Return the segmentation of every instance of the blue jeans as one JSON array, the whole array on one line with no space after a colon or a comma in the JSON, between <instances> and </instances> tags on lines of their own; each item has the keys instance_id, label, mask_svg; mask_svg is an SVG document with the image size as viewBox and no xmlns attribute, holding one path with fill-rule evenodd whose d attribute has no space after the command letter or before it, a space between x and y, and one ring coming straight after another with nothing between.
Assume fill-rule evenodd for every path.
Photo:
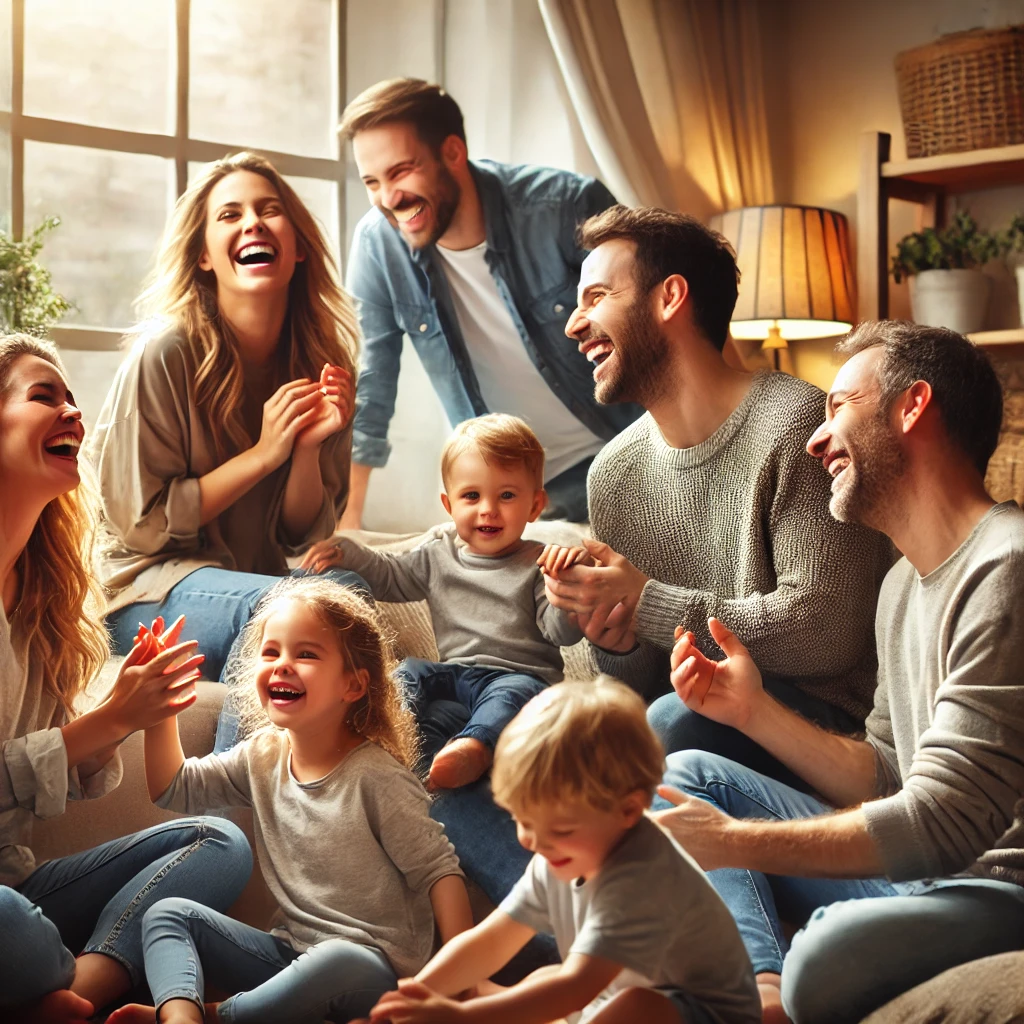
<instances>
[{"instance_id":1,"label":"blue jeans","mask_svg":"<svg viewBox=\"0 0 1024 1024\"><path fill-rule=\"evenodd\" d=\"M1024 948L1024 888L1011 883L966 877L892 883L882 878L845 880L769 876L740 868L710 871L709 878L732 911L756 972L781 973L784 1008L796 1024L857 1022L896 996L954 966L982 957ZM735 818L791 820L832 813L834 808L811 796L713 754L689 750L669 756L665 782L714 805ZM779 918L805 925L788 943ZM661 797L655 799L655 810L669 806Z\"/></svg>"},{"instance_id":2,"label":"blue jeans","mask_svg":"<svg viewBox=\"0 0 1024 1024\"><path fill-rule=\"evenodd\" d=\"M367 1016L379 998L398 983L388 959L378 949L339 938L322 942L301 954L284 941L184 897L159 900L146 914L143 925L147 980L158 1008L171 999L189 999L202 1007L205 983L234 994L219 1006L219 1019L243 1024L317 1024L326 1018L340 1023Z\"/></svg>"},{"instance_id":3,"label":"blue jeans","mask_svg":"<svg viewBox=\"0 0 1024 1024\"><path fill-rule=\"evenodd\" d=\"M808 785L759 745L734 728L715 722L688 708L673 690L654 700L647 712L648 721L667 754L683 750L698 750L716 754L802 791L808 791ZM830 731L851 734L862 731L862 724L840 709L806 693L785 680L769 677L764 680L765 689L777 700L807 719Z\"/></svg>"},{"instance_id":4,"label":"blue jeans","mask_svg":"<svg viewBox=\"0 0 1024 1024\"><path fill-rule=\"evenodd\" d=\"M227 669L237 652L241 633L263 595L278 581L279 577L207 567L193 571L172 588L162 602L138 602L113 612L106 620L116 653L124 655L130 652L140 621L148 625L158 616L162 616L168 625L183 613L187 618L181 640L199 640L199 649L206 657L202 672L208 678L227 681ZM218 724L215 752L224 752L237 741L238 714L225 705ZM343 570L330 570L323 574L341 585L355 587L369 596L369 587L358 574ZM303 576L306 571L296 569L290 575Z\"/></svg>"},{"instance_id":5,"label":"blue jeans","mask_svg":"<svg viewBox=\"0 0 1024 1024\"><path fill-rule=\"evenodd\" d=\"M227 909L242 892L252 869L252 855L244 834L233 823L216 817L177 819L77 854L44 863L15 889L0 886L0 1008L32 1003L52 991L69 987L75 975L75 953L100 953L112 958L126 969L134 986L144 980L143 914L162 897L186 893L212 907Z\"/></svg>"},{"instance_id":6,"label":"blue jeans","mask_svg":"<svg viewBox=\"0 0 1024 1024\"><path fill-rule=\"evenodd\" d=\"M431 662L416 658L407 658L398 667L394 676L402 686L409 706L416 718L422 737L421 762L428 766L436 753L452 738L470 737L477 739L493 750L503 729L526 703L550 685L536 676L481 666Z\"/></svg>"}]
</instances>

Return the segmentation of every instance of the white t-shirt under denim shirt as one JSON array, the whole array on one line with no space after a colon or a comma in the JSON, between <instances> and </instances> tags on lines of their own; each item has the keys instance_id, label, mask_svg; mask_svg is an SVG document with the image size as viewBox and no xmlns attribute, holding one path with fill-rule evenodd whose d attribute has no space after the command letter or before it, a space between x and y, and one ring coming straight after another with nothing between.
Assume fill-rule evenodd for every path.
<instances>
[{"instance_id":1,"label":"white t-shirt under denim shirt","mask_svg":"<svg viewBox=\"0 0 1024 1024\"><path fill-rule=\"evenodd\" d=\"M617 992L634 987L683 991L700 1001L717 1024L760 1024L761 1006L750 961L731 913L694 860L660 827L645 816L611 853L594 878L565 883L554 877L546 859L536 854L500 908L512 918L536 931L554 934L563 962L571 952L601 958L623 966L622 972L583 1011L569 1015L569 1024L582 1024L592 1018Z\"/></svg>"},{"instance_id":2,"label":"white t-shirt under denim shirt","mask_svg":"<svg viewBox=\"0 0 1024 1024\"><path fill-rule=\"evenodd\" d=\"M553 392L531 359L485 259L486 243L464 250L436 249L449 286L460 329L485 403L490 411L512 414L525 420L538 437L546 452L545 481L552 479L600 450L604 442L573 415Z\"/></svg>"}]
</instances>

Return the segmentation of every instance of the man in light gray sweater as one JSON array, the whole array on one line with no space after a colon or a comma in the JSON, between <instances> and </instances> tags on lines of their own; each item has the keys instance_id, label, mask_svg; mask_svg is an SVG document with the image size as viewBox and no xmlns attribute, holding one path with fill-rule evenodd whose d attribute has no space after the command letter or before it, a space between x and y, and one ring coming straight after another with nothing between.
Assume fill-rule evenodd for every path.
<instances>
[{"instance_id":1,"label":"man in light gray sweater","mask_svg":"<svg viewBox=\"0 0 1024 1024\"><path fill-rule=\"evenodd\" d=\"M1024 513L1014 502L995 504L984 489L984 470L998 440L1002 406L1000 385L984 353L950 330L886 321L862 324L839 347L850 359L839 373L828 399L826 419L806 445L832 479L831 511L837 519L859 522L887 534L904 556L889 572L881 589L876 620L879 680L864 741L825 732L766 694L753 658L723 621L708 624L726 657L711 663L683 636L672 653L673 683L684 700L700 714L733 727L765 747L821 796L812 797L715 755L692 751L672 754L663 794L678 806L658 816L706 870L734 914L757 973L767 1020L855 1022L899 994L955 965L1024 947L1024 640ZM788 943L779 915L809 923Z\"/></svg>"},{"instance_id":2,"label":"man in light gray sweater","mask_svg":"<svg viewBox=\"0 0 1024 1024\"><path fill-rule=\"evenodd\" d=\"M677 626L694 633L705 654L718 653L705 623L711 613L724 617L767 674L766 686L779 700L827 727L851 734L861 729L871 703L876 669L872 630L878 587L893 558L886 539L859 526L837 522L828 514L828 482L803 447L824 414L824 393L786 374L750 374L728 366L722 354L737 296L737 263L725 240L691 218L661 210L615 207L584 223L581 241L591 251L583 266L576 309L565 330L594 365L595 395L603 403L637 401L648 411L598 454L588 478L590 516L596 543L588 545L600 565L576 566L547 578L550 603L585 616L600 670L627 682L649 700L669 690L668 658ZM654 702L649 720L668 751L693 748L715 751L795 785L797 780L761 748L736 731L692 713L673 692Z\"/></svg>"}]
</instances>

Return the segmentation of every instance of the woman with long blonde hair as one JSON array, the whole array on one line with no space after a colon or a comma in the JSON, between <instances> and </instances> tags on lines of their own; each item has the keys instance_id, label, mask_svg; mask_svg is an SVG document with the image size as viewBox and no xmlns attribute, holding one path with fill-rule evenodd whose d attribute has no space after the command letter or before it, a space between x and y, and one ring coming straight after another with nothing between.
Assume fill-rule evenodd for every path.
<instances>
[{"instance_id":1,"label":"woman with long blonde hair","mask_svg":"<svg viewBox=\"0 0 1024 1024\"><path fill-rule=\"evenodd\" d=\"M0 806L0 1019L35 1023L83 1020L139 982L143 972L141 918L154 900L186 891L211 907L224 909L238 896L251 871L251 855L243 834L229 822L205 818L176 820L75 855L37 865L32 853L32 821L61 814L69 798L98 798L116 787L122 775L118 744L131 732L156 725L192 704L199 663L195 642L178 643L168 636L164 654L150 640L133 648L108 695L92 709L79 714L76 705L108 656L107 638L100 616L100 595L88 560L96 513L90 490L81 480L77 455L85 432L55 347L24 335L0 336Z\"/></svg>"},{"instance_id":2,"label":"woman with long blonde hair","mask_svg":"<svg viewBox=\"0 0 1024 1024\"><path fill-rule=\"evenodd\" d=\"M108 620L117 649L128 650L139 621L188 613L187 635L200 640L210 677L219 678L233 643L262 593L288 570L286 558L331 535L347 501L358 326L351 304L341 287L320 229L292 188L264 157L244 152L210 164L179 199L165 234L152 281L139 302L146 317L130 338L130 348L107 397L90 455L98 470L103 501L105 541L100 577L112 595ZM364 586L354 573L331 572L339 582ZM232 723L218 737L219 748L234 739Z\"/></svg>"}]
</instances>

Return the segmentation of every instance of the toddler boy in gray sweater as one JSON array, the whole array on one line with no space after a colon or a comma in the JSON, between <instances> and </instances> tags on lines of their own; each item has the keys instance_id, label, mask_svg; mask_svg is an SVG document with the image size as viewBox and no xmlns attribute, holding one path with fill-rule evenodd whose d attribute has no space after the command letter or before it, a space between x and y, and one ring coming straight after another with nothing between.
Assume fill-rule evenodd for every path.
<instances>
[{"instance_id":1,"label":"toddler boy in gray sweater","mask_svg":"<svg viewBox=\"0 0 1024 1024\"><path fill-rule=\"evenodd\" d=\"M491 414L460 423L442 451L443 504L454 524L435 529L412 551L397 554L375 551L346 538L337 539L337 563L362 575L378 599L391 602L428 601L441 663L407 658L396 672L423 733L424 763L429 759L429 785L434 788L456 788L479 779L491 766L494 747L503 728L532 696L562 678L563 664L559 648L580 641L582 634L572 617L549 604L537 562L544 545L521 538L524 528L539 516L547 500L543 487L544 449L524 421L506 414Z\"/></svg>"}]
</instances>

